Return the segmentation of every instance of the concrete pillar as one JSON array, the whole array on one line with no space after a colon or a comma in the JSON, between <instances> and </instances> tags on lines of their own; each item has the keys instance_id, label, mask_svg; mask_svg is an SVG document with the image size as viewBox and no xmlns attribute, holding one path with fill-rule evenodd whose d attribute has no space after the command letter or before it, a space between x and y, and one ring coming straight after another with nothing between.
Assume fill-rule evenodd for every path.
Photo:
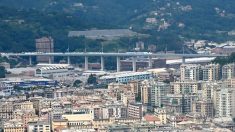
<instances>
[{"instance_id":1,"label":"concrete pillar","mask_svg":"<svg viewBox=\"0 0 235 132\"><path fill-rule=\"evenodd\" d=\"M121 57L117 56L117 72L120 72L120 58Z\"/></svg>"},{"instance_id":2,"label":"concrete pillar","mask_svg":"<svg viewBox=\"0 0 235 132\"><path fill-rule=\"evenodd\" d=\"M133 71L134 72L136 72L137 68L136 65L137 57L133 57L132 63Z\"/></svg>"},{"instance_id":3,"label":"concrete pillar","mask_svg":"<svg viewBox=\"0 0 235 132\"><path fill-rule=\"evenodd\" d=\"M49 64L52 64L52 58L53 57L49 56Z\"/></svg>"},{"instance_id":4,"label":"concrete pillar","mask_svg":"<svg viewBox=\"0 0 235 132\"><path fill-rule=\"evenodd\" d=\"M186 58L184 57L182 57L182 64L185 64L186 62Z\"/></svg>"},{"instance_id":5,"label":"concrete pillar","mask_svg":"<svg viewBox=\"0 0 235 132\"><path fill-rule=\"evenodd\" d=\"M32 56L29 56L29 65L32 66Z\"/></svg>"},{"instance_id":6,"label":"concrete pillar","mask_svg":"<svg viewBox=\"0 0 235 132\"><path fill-rule=\"evenodd\" d=\"M88 56L85 56L85 71L89 70L88 69Z\"/></svg>"},{"instance_id":7,"label":"concrete pillar","mask_svg":"<svg viewBox=\"0 0 235 132\"><path fill-rule=\"evenodd\" d=\"M151 63L153 63L152 60L152 56L149 56L149 68L151 69L153 64Z\"/></svg>"},{"instance_id":8,"label":"concrete pillar","mask_svg":"<svg viewBox=\"0 0 235 132\"><path fill-rule=\"evenodd\" d=\"M104 65L104 58L105 57L101 56L101 71L104 71L105 66Z\"/></svg>"},{"instance_id":9,"label":"concrete pillar","mask_svg":"<svg viewBox=\"0 0 235 132\"><path fill-rule=\"evenodd\" d=\"M67 56L67 64L71 65L69 64L71 64L70 56Z\"/></svg>"}]
</instances>

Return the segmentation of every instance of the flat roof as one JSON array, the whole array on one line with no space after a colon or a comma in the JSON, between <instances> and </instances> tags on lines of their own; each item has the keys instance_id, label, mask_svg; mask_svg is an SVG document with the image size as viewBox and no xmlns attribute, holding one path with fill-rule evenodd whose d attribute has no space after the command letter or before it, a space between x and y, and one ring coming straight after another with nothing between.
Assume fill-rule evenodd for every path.
<instances>
[{"instance_id":1,"label":"flat roof","mask_svg":"<svg viewBox=\"0 0 235 132\"><path fill-rule=\"evenodd\" d=\"M125 36L128 37L137 35L138 33L132 31L128 29L105 29L103 30L95 30L79 31L70 31L68 35L68 37L75 37L84 36L91 39L113 39L113 38Z\"/></svg>"},{"instance_id":2,"label":"flat roof","mask_svg":"<svg viewBox=\"0 0 235 132\"><path fill-rule=\"evenodd\" d=\"M216 58L214 57L203 57L199 58L195 58L185 59L185 62L188 63L193 63L206 62L210 62ZM169 64L178 64L182 63L182 59L175 59L173 60L167 60L166 63Z\"/></svg>"},{"instance_id":3,"label":"flat roof","mask_svg":"<svg viewBox=\"0 0 235 132\"><path fill-rule=\"evenodd\" d=\"M112 73L106 76L102 76L101 79L109 79L123 77L129 76L133 76L145 74L152 74L149 72L144 71L146 72L138 72L126 71L124 72L120 72Z\"/></svg>"}]
</instances>

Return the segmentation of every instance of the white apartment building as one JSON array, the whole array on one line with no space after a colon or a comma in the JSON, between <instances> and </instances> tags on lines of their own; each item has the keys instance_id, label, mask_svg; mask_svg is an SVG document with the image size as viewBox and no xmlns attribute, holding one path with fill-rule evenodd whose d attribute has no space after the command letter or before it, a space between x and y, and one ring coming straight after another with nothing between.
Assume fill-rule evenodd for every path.
<instances>
[{"instance_id":1,"label":"white apartment building","mask_svg":"<svg viewBox=\"0 0 235 132\"><path fill-rule=\"evenodd\" d=\"M198 93L198 90L201 89L201 82L199 81L180 81L176 82L172 82L171 84L173 88L173 93L176 94L187 94Z\"/></svg>"},{"instance_id":2,"label":"white apartment building","mask_svg":"<svg viewBox=\"0 0 235 132\"><path fill-rule=\"evenodd\" d=\"M50 123L42 121L38 121L34 122L30 122L28 123L27 132L51 132L50 125Z\"/></svg>"},{"instance_id":3,"label":"white apartment building","mask_svg":"<svg viewBox=\"0 0 235 132\"><path fill-rule=\"evenodd\" d=\"M232 64L228 64L223 66L222 69L222 79L227 80L227 79L231 79L235 77L235 65L233 62Z\"/></svg>"},{"instance_id":4,"label":"white apartment building","mask_svg":"<svg viewBox=\"0 0 235 132\"><path fill-rule=\"evenodd\" d=\"M220 78L220 65L218 64L208 64L210 65L206 65L201 67L202 71L202 80L207 81L212 81L219 80Z\"/></svg>"},{"instance_id":5,"label":"white apartment building","mask_svg":"<svg viewBox=\"0 0 235 132\"><path fill-rule=\"evenodd\" d=\"M180 66L181 76L181 81L190 81L188 80L195 81L201 80L206 81L212 81L219 80L221 76L220 73L220 65L218 64L210 64L203 66L195 64L184 64Z\"/></svg>"},{"instance_id":6,"label":"white apartment building","mask_svg":"<svg viewBox=\"0 0 235 132\"><path fill-rule=\"evenodd\" d=\"M231 117L232 115L232 109L235 104L234 100L232 100L232 96L234 95L235 91L229 88L221 88L216 91L216 116L219 117Z\"/></svg>"},{"instance_id":7,"label":"white apartment building","mask_svg":"<svg viewBox=\"0 0 235 132\"><path fill-rule=\"evenodd\" d=\"M181 79L182 81L189 80L193 80L195 81L200 79L200 65L194 64L182 64L180 67Z\"/></svg>"},{"instance_id":8,"label":"white apartment building","mask_svg":"<svg viewBox=\"0 0 235 132\"><path fill-rule=\"evenodd\" d=\"M170 91L170 84L162 83L164 82L159 82L151 81L151 95L150 93L151 99L151 106L157 107L161 107L162 106L162 102L164 102L165 98L166 94L167 96L168 91Z\"/></svg>"}]
</instances>

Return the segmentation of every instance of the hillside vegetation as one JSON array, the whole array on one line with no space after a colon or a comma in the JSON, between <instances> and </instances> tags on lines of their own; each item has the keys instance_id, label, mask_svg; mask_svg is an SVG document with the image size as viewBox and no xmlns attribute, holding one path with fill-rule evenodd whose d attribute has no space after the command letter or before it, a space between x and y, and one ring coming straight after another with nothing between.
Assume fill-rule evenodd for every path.
<instances>
[{"instance_id":1,"label":"hillside vegetation","mask_svg":"<svg viewBox=\"0 0 235 132\"><path fill-rule=\"evenodd\" d=\"M203 39L211 41L220 42L231 40L235 40L234 36L228 34L229 31L235 30L235 7L234 9L235 1L229 0L144 0L37 0L39 1L31 0L0 0L0 52L10 52L35 51L35 39L44 36L52 36L55 40L55 45L56 51L66 51L69 45L71 51L83 51L86 43L89 51L96 51L101 49L102 40L88 40L82 37L78 38L68 38L67 35L70 30L106 29L115 28L131 28L135 31L141 33L148 34L151 36L147 38L141 38L137 37L129 39L125 38L111 42L105 42L107 43L104 48L107 51L121 49L125 51L131 50L133 48L136 41L144 41L147 45L152 44L157 45L157 50L163 50L167 47L170 50L175 50L180 52L183 42L190 39ZM147 18L155 18L156 22L149 23L145 22ZM128 44L132 46L127 46Z\"/></svg>"}]
</instances>

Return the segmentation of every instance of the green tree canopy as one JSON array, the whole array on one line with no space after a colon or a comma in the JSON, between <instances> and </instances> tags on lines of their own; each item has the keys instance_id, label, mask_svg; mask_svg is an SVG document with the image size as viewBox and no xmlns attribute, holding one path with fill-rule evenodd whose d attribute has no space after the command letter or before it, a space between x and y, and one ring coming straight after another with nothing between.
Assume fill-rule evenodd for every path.
<instances>
[{"instance_id":1,"label":"green tree canopy","mask_svg":"<svg viewBox=\"0 0 235 132\"><path fill-rule=\"evenodd\" d=\"M5 78L5 76L6 72L5 67L1 66L0 67L0 78Z\"/></svg>"}]
</instances>

